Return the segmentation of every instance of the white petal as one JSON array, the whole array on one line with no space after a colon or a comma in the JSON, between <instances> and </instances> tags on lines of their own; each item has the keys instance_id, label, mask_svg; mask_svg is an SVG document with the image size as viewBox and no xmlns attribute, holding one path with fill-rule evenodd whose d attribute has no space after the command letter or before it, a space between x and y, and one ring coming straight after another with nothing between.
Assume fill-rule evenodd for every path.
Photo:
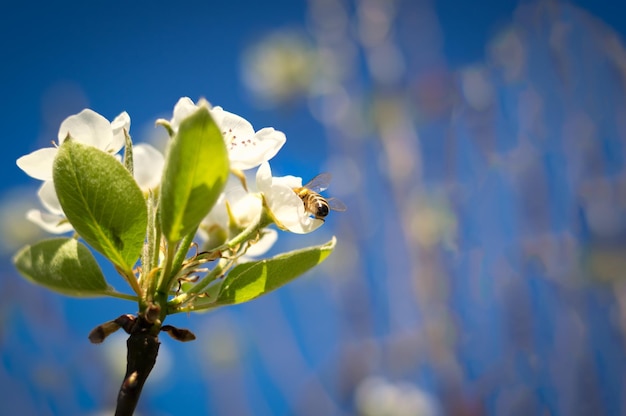
<instances>
[{"instance_id":1,"label":"white petal","mask_svg":"<svg viewBox=\"0 0 626 416\"><path fill-rule=\"evenodd\" d=\"M318 228L324 224L324 221L319 219L313 218L307 216L305 219L301 219L300 223L288 229L290 231L297 234L305 234L314 231Z\"/></svg>"},{"instance_id":2,"label":"white petal","mask_svg":"<svg viewBox=\"0 0 626 416\"><path fill-rule=\"evenodd\" d=\"M231 211L239 226L244 227L254 223L258 223L260 219L262 211L262 201L258 194L247 194L235 200L229 199L229 195L227 195L227 199L231 207Z\"/></svg>"},{"instance_id":3,"label":"white petal","mask_svg":"<svg viewBox=\"0 0 626 416\"><path fill-rule=\"evenodd\" d=\"M125 137L124 130L128 133L130 132L130 128L131 122L130 117L127 112L124 111L115 118L111 123L111 127L113 135L113 139L108 148L102 150L106 151L114 154L120 151L124 147L125 143Z\"/></svg>"},{"instance_id":4,"label":"white petal","mask_svg":"<svg viewBox=\"0 0 626 416\"><path fill-rule=\"evenodd\" d=\"M173 111L173 117L171 120L170 124L173 130L177 131L179 126L182 121L196 111L198 107L194 103L189 97L182 97L176 104Z\"/></svg>"},{"instance_id":5,"label":"white petal","mask_svg":"<svg viewBox=\"0 0 626 416\"><path fill-rule=\"evenodd\" d=\"M110 122L104 117L90 109L86 109L77 114L70 116L63 121L60 127L58 135L59 143L63 142L68 134L74 139L82 143L93 146L102 150L108 150L113 140L113 135Z\"/></svg>"},{"instance_id":6,"label":"white petal","mask_svg":"<svg viewBox=\"0 0 626 416\"><path fill-rule=\"evenodd\" d=\"M111 123L111 127L114 134L115 134L124 129L127 131L130 131L131 120L130 117L126 111L124 111L117 116Z\"/></svg>"},{"instance_id":7,"label":"white petal","mask_svg":"<svg viewBox=\"0 0 626 416\"><path fill-rule=\"evenodd\" d=\"M252 223L258 223L262 212L262 201L259 195L246 192L238 178L231 176L217 202L211 211L203 221L203 225L209 228L215 224L223 228L228 228L230 218L226 206L227 201L232 215L238 226L245 227Z\"/></svg>"},{"instance_id":8,"label":"white petal","mask_svg":"<svg viewBox=\"0 0 626 416\"><path fill-rule=\"evenodd\" d=\"M258 190L264 194L269 192L272 184L272 174L271 169L269 163L265 162L259 166L257 171L256 178L256 182Z\"/></svg>"},{"instance_id":9,"label":"white petal","mask_svg":"<svg viewBox=\"0 0 626 416\"><path fill-rule=\"evenodd\" d=\"M284 133L277 131L272 128L265 128L255 133L252 125L245 119L235 114L225 111L220 107L215 107L211 110L211 114L218 125L223 135L229 154L232 169L245 170L256 167L274 157L284 144L286 140Z\"/></svg>"},{"instance_id":10,"label":"white petal","mask_svg":"<svg viewBox=\"0 0 626 416\"><path fill-rule=\"evenodd\" d=\"M38 196L41 202L48 211L53 214L57 215L64 216L64 213L61 206L57 196L53 181L45 181L41 186L38 192Z\"/></svg>"},{"instance_id":11,"label":"white petal","mask_svg":"<svg viewBox=\"0 0 626 416\"><path fill-rule=\"evenodd\" d=\"M231 162L231 168L242 170L249 169L249 167L240 167L246 165L245 160L250 155L254 156L255 139L253 127L248 121L237 115L223 110L219 107L216 107L211 110L211 114L219 127L224 139L229 155ZM258 166L261 162L252 165L252 167Z\"/></svg>"},{"instance_id":12,"label":"white petal","mask_svg":"<svg viewBox=\"0 0 626 416\"><path fill-rule=\"evenodd\" d=\"M227 143L227 147L233 140L240 141L252 140L255 132L251 124L242 117L224 110L221 107L217 106L210 110L211 115L216 123L221 129Z\"/></svg>"},{"instance_id":13,"label":"white petal","mask_svg":"<svg viewBox=\"0 0 626 416\"><path fill-rule=\"evenodd\" d=\"M225 203L225 194L221 193L216 203L211 210L207 216L202 220L200 229L210 229L214 226L217 225L222 228L226 229L228 225L228 215Z\"/></svg>"},{"instance_id":14,"label":"white petal","mask_svg":"<svg viewBox=\"0 0 626 416\"><path fill-rule=\"evenodd\" d=\"M286 142L286 137L284 133L271 128L263 128L256 133L255 135L257 146L256 152L263 161L267 161L274 157Z\"/></svg>"},{"instance_id":15,"label":"white petal","mask_svg":"<svg viewBox=\"0 0 626 416\"><path fill-rule=\"evenodd\" d=\"M36 210L29 210L26 214L26 218L48 232L55 234L62 234L73 231L73 229L70 223L65 218L65 217L43 212Z\"/></svg>"},{"instance_id":16,"label":"white petal","mask_svg":"<svg viewBox=\"0 0 626 416\"><path fill-rule=\"evenodd\" d=\"M143 143L133 146L134 178L142 190L146 191L150 189L154 189L159 186L165 161L164 160L164 156L155 148L148 144Z\"/></svg>"},{"instance_id":17,"label":"white petal","mask_svg":"<svg viewBox=\"0 0 626 416\"><path fill-rule=\"evenodd\" d=\"M293 176L291 175L286 175L288 176L278 177L273 177L272 180L272 184L275 185L280 185L288 187L292 189L302 187L302 178Z\"/></svg>"},{"instance_id":18,"label":"white petal","mask_svg":"<svg viewBox=\"0 0 626 416\"><path fill-rule=\"evenodd\" d=\"M30 176L36 179L43 180L52 180L52 170L53 162L58 150L59 149L51 147L49 148L43 148L21 157L16 162L18 167Z\"/></svg>"}]
</instances>

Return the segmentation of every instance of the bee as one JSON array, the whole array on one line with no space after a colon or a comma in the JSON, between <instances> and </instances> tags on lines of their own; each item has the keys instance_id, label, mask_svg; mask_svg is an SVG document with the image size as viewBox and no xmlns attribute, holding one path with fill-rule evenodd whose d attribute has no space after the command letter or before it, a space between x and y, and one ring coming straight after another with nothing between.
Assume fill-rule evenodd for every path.
<instances>
[{"instance_id":1,"label":"bee","mask_svg":"<svg viewBox=\"0 0 626 416\"><path fill-rule=\"evenodd\" d=\"M327 189L332 177L330 173L321 173L313 178L305 185L301 187L293 188L294 192L302 199L304 205L305 211L311 214L317 219L324 220L331 210L340 212L346 210L345 204L336 198L325 198L319 194Z\"/></svg>"}]
</instances>

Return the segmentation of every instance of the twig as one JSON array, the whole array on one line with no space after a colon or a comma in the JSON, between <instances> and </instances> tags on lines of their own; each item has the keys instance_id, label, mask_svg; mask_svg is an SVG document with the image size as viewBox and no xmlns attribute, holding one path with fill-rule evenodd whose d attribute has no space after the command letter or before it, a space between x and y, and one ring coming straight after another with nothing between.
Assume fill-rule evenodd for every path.
<instances>
[{"instance_id":1,"label":"twig","mask_svg":"<svg viewBox=\"0 0 626 416\"><path fill-rule=\"evenodd\" d=\"M127 341L127 369L118 395L117 406L115 416L131 416L136 408L143 386L155 363L158 353L160 343L157 335L152 334L148 329L150 325L139 316L136 320L144 322L135 322L130 332L130 335Z\"/></svg>"}]
</instances>

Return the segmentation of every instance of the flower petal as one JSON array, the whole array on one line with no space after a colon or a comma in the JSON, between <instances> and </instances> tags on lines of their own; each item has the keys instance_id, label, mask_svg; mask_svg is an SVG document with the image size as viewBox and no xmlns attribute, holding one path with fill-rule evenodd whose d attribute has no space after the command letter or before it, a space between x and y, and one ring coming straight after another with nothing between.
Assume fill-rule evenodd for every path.
<instances>
[{"instance_id":1,"label":"flower petal","mask_svg":"<svg viewBox=\"0 0 626 416\"><path fill-rule=\"evenodd\" d=\"M227 193L226 197L231 207L232 214L240 227L245 227L253 223L258 223L262 213L262 201L259 195L255 194L246 194L231 202Z\"/></svg>"},{"instance_id":2,"label":"flower petal","mask_svg":"<svg viewBox=\"0 0 626 416\"><path fill-rule=\"evenodd\" d=\"M242 117L224 110L221 107L217 106L210 110L211 115L216 123L221 129L230 151L229 144L233 141L241 141L252 140L255 132L251 124Z\"/></svg>"},{"instance_id":3,"label":"flower petal","mask_svg":"<svg viewBox=\"0 0 626 416\"><path fill-rule=\"evenodd\" d=\"M286 142L286 137L284 133L273 128L264 128L255 133L256 142L258 148L256 152L262 155L263 161L268 161L274 157Z\"/></svg>"},{"instance_id":4,"label":"flower petal","mask_svg":"<svg viewBox=\"0 0 626 416\"><path fill-rule=\"evenodd\" d=\"M204 228L209 228L216 226L227 228L231 219L226 208L226 203L228 203L231 214L238 227L244 228L252 223L258 223L262 212L262 201L258 194L249 193L243 187L240 180L231 176L223 192L220 196L216 204L202 222Z\"/></svg>"},{"instance_id":5,"label":"flower petal","mask_svg":"<svg viewBox=\"0 0 626 416\"><path fill-rule=\"evenodd\" d=\"M70 232L74 229L69 222L64 217L32 209L26 213L26 218L39 226L46 231L55 234L62 234Z\"/></svg>"},{"instance_id":6,"label":"flower petal","mask_svg":"<svg viewBox=\"0 0 626 416\"><path fill-rule=\"evenodd\" d=\"M263 193L269 192L272 184L272 176L271 169L269 163L265 162L259 166L257 171L256 178L256 183L259 191Z\"/></svg>"},{"instance_id":7,"label":"flower petal","mask_svg":"<svg viewBox=\"0 0 626 416\"><path fill-rule=\"evenodd\" d=\"M106 118L90 109L83 109L80 113L70 116L64 120L61 124L58 135L59 145L64 141L68 134L74 139L82 143L93 146L99 149L109 151L113 140L113 134L110 122Z\"/></svg>"},{"instance_id":8,"label":"flower petal","mask_svg":"<svg viewBox=\"0 0 626 416\"><path fill-rule=\"evenodd\" d=\"M106 149L102 149L111 153L116 153L124 147L125 143L125 136L124 131L129 134L131 122L130 117L126 111L124 111L115 118L111 123L111 127L113 135L112 141Z\"/></svg>"},{"instance_id":9,"label":"flower petal","mask_svg":"<svg viewBox=\"0 0 626 416\"><path fill-rule=\"evenodd\" d=\"M60 216L65 216L57 196L53 181L51 180L43 183L40 187L38 192L38 196L41 202L48 211L53 214Z\"/></svg>"},{"instance_id":10,"label":"flower petal","mask_svg":"<svg viewBox=\"0 0 626 416\"><path fill-rule=\"evenodd\" d=\"M163 156L157 149L150 145L145 143L144 143L133 146L134 176L135 180L143 191L157 188L160 182L165 161Z\"/></svg>"},{"instance_id":11,"label":"flower petal","mask_svg":"<svg viewBox=\"0 0 626 416\"><path fill-rule=\"evenodd\" d=\"M171 128L175 131L177 131L180 124L184 119L188 117L198 109L198 106L188 97L183 97L178 100L175 106L173 112L173 116L170 122Z\"/></svg>"},{"instance_id":12,"label":"flower petal","mask_svg":"<svg viewBox=\"0 0 626 416\"><path fill-rule=\"evenodd\" d=\"M27 155L20 157L16 162L18 167L31 177L41 180L52 180L52 168L55 156L56 156L58 149L53 147L37 150Z\"/></svg>"},{"instance_id":13,"label":"flower petal","mask_svg":"<svg viewBox=\"0 0 626 416\"><path fill-rule=\"evenodd\" d=\"M203 219L201 223L204 226L200 228L211 229L215 224L225 229L228 225L228 213L226 208L225 199L225 195L223 192L219 197L216 203L211 210L207 216Z\"/></svg>"},{"instance_id":14,"label":"flower petal","mask_svg":"<svg viewBox=\"0 0 626 416\"><path fill-rule=\"evenodd\" d=\"M290 175L280 177L272 177L272 185L278 185L285 186L291 189L298 188L302 187L302 178Z\"/></svg>"},{"instance_id":15,"label":"flower petal","mask_svg":"<svg viewBox=\"0 0 626 416\"><path fill-rule=\"evenodd\" d=\"M219 126L224 138L229 154L232 169L245 170L256 167L274 157L287 140L284 134L272 128L265 128L255 133L254 129L251 123L239 116L224 110L221 107L217 106L211 109L211 115Z\"/></svg>"}]
</instances>

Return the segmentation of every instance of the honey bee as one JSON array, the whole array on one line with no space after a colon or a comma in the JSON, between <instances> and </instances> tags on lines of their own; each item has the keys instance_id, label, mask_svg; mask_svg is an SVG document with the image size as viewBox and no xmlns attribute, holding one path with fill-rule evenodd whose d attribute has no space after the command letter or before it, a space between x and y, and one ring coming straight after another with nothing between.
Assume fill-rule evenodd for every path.
<instances>
[{"instance_id":1,"label":"honey bee","mask_svg":"<svg viewBox=\"0 0 626 416\"><path fill-rule=\"evenodd\" d=\"M331 179L331 173L322 173L313 178L308 183L301 187L293 188L294 192L302 199L305 210L317 219L324 220L331 210L340 212L346 210L345 204L336 198L326 198L320 195L320 193L327 189Z\"/></svg>"}]
</instances>

